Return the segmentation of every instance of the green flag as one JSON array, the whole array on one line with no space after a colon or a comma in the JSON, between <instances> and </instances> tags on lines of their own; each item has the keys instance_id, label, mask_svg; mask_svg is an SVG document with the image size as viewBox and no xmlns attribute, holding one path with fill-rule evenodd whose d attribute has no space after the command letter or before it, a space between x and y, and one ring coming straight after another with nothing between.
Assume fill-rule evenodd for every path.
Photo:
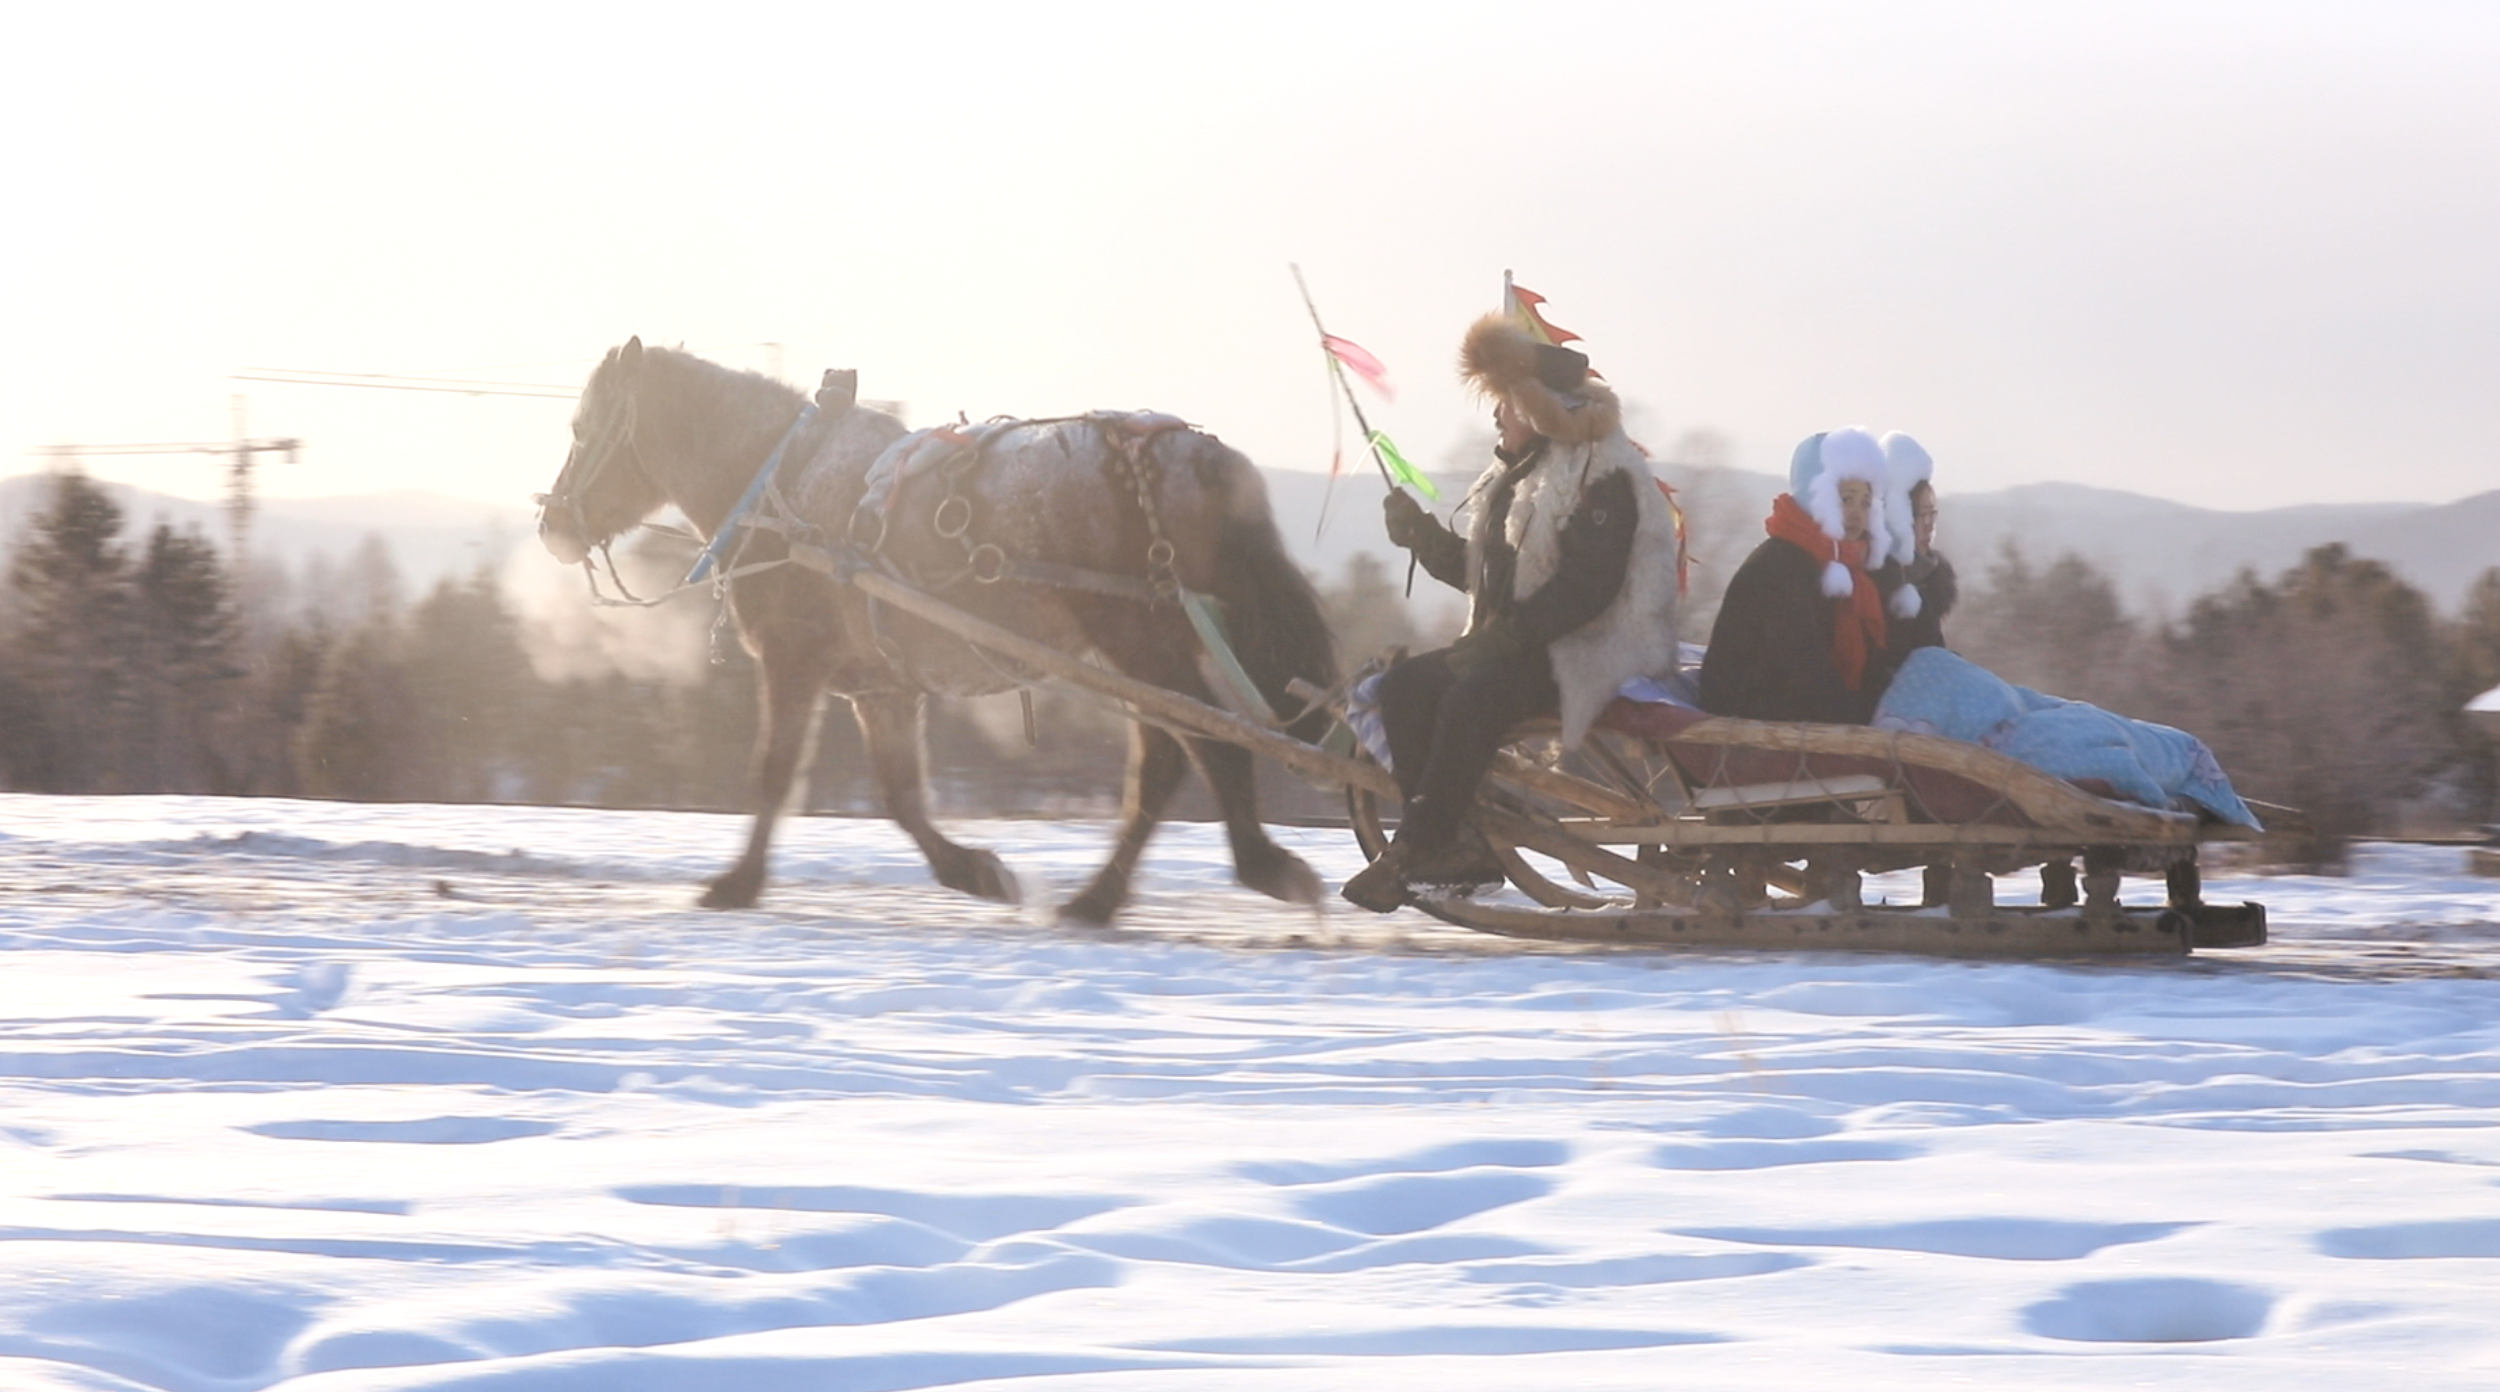
<instances>
[{"instance_id":1,"label":"green flag","mask_svg":"<svg viewBox=\"0 0 2500 1392\"><path fill-rule=\"evenodd\" d=\"M1441 496L1437 486L1404 457L1384 432L1375 430L1368 435L1370 445L1395 479L1400 483L1413 488L1429 500L1437 502Z\"/></svg>"}]
</instances>

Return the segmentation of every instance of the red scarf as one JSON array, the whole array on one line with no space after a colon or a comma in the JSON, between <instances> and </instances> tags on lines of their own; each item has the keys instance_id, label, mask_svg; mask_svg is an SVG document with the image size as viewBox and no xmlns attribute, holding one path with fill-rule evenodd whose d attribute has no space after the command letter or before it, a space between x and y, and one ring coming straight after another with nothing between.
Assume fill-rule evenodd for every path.
<instances>
[{"instance_id":1,"label":"red scarf","mask_svg":"<svg viewBox=\"0 0 2500 1392\"><path fill-rule=\"evenodd\" d=\"M1864 540L1835 541L1789 493L1777 496L1765 525L1768 535L1799 547L1820 565L1836 561L1846 566L1854 582L1850 596L1834 599L1832 657L1845 686L1853 692L1861 687L1869 654L1882 648L1887 638L1886 620L1877 587L1866 571L1869 545Z\"/></svg>"}]
</instances>

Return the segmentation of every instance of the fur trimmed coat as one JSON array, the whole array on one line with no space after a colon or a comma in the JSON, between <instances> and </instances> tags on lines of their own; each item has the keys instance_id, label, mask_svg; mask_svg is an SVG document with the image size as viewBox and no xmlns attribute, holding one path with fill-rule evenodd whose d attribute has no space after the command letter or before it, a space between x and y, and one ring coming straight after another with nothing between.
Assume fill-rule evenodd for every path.
<instances>
[{"instance_id":1,"label":"fur trimmed coat","mask_svg":"<svg viewBox=\"0 0 2500 1392\"><path fill-rule=\"evenodd\" d=\"M1537 380L1533 341L1514 322L1489 317L1472 328L1461 351L1462 375L1485 394L1505 399L1545 438L1517 462L1496 459L1470 492L1471 522L1465 542L1443 528L1414 549L1419 562L1439 580L1470 593L1469 635L1506 622L1545 656L1558 688L1564 746L1574 747L1626 680L1675 672L1679 553L1672 512L1640 449L1622 432L1620 406L1612 390L1594 378L1565 393Z\"/></svg>"}]
</instances>

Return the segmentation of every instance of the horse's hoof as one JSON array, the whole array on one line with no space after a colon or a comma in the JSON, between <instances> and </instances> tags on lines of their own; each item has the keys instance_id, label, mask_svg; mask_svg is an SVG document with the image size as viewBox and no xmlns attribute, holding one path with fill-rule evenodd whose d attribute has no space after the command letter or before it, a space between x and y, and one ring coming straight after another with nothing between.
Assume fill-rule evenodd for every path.
<instances>
[{"instance_id":1,"label":"horse's hoof","mask_svg":"<svg viewBox=\"0 0 2500 1392\"><path fill-rule=\"evenodd\" d=\"M759 898L762 885L760 876L749 876L732 871L714 879L699 898L698 906L707 909L746 909L754 907Z\"/></svg>"},{"instance_id":2,"label":"horse's hoof","mask_svg":"<svg viewBox=\"0 0 2500 1392\"><path fill-rule=\"evenodd\" d=\"M1107 865L1083 891L1060 906L1054 915L1062 926L1100 928L1109 926L1128 898L1131 882L1127 874Z\"/></svg>"},{"instance_id":3,"label":"horse's hoof","mask_svg":"<svg viewBox=\"0 0 2500 1392\"><path fill-rule=\"evenodd\" d=\"M1278 900L1303 906L1315 906L1322 902L1326 892L1324 882L1304 861L1290 852L1278 848L1273 859L1259 865L1239 867L1238 878L1244 886Z\"/></svg>"},{"instance_id":4,"label":"horse's hoof","mask_svg":"<svg viewBox=\"0 0 2500 1392\"><path fill-rule=\"evenodd\" d=\"M1086 928L1105 928L1111 925L1119 906L1117 901L1089 891L1060 906L1055 914L1056 921L1063 927Z\"/></svg>"},{"instance_id":5,"label":"horse's hoof","mask_svg":"<svg viewBox=\"0 0 2500 1392\"><path fill-rule=\"evenodd\" d=\"M1012 905L1023 903L1022 884L1004 861L990 851L968 849L962 861L939 872L938 877L941 886L976 897Z\"/></svg>"}]
</instances>

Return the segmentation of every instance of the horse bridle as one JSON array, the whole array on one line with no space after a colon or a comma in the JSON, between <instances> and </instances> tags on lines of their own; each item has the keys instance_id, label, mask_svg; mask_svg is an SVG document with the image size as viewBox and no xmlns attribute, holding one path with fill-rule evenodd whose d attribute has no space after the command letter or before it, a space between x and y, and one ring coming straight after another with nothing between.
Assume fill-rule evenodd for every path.
<instances>
[{"instance_id":1,"label":"horse bridle","mask_svg":"<svg viewBox=\"0 0 2500 1392\"><path fill-rule=\"evenodd\" d=\"M590 453L580 478L565 486L573 471L570 463L559 477L555 491L533 495L535 503L543 510L559 508L568 516L584 545L606 551L607 541L591 541L591 528L580 500L618 455L631 452L634 466L649 480L652 474L641 456L638 443L639 391L628 391L617 416L622 422L618 428L602 432L595 442L599 448Z\"/></svg>"}]
</instances>

